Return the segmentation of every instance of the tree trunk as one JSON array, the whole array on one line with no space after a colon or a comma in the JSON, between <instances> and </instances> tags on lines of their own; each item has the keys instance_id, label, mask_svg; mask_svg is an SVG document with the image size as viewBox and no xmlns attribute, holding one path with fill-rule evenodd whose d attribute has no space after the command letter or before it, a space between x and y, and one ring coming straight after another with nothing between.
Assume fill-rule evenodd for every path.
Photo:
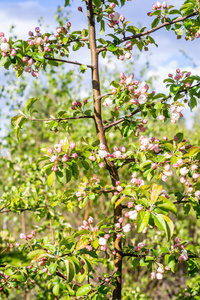
<instances>
[{"instance_id":1,"label":"tree trunk","mask_svg":"<svg viewBox=\"0 0 200 300\"><path fill-rule=\"evenodd\" d=\"M96 44L96 40L95 23L93 9L92 0L87 0L87 11L88 21L89 39L91 55L92 75L92 84L94 103L94 119L96 127L97 134L99 142L106 146L106 151L109 152L108 148L104 129L102 121L101 108L101 99L99 73L98 58L98 54ZM113 292L113 300L121 300L121 287L122 289L121 281L122 275L121 277L122 267L122 239L117 237L116 233L114 236L114 249L116 252L114 260L115 272L119 272L117 279L116 286ZM113 162L110 161L109 158L105 158L106 165L110 175L111 179L113 185L116 186L116 182L119 178L118 172ZM120 205L114 210L115 222L122 216L122 209Z\"/></svg>"}]
</instances>

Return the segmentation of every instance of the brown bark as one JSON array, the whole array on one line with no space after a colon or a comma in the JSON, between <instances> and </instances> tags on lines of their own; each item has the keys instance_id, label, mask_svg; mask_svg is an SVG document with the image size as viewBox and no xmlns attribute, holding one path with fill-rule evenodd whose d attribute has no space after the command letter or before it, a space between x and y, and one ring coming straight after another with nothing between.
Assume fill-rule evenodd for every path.
<instances>
[{"instance_id":1,"label":"brown bark","mask_svg":"<svg viewBox=\"0 0 200 300\"><path fill-rule=\"evenodd\" d=\"M99 142L106 146L106 151L108 151L107 143L104 129L102 121L101 108L101 102L100 83L99 76L98 55L98 51L96 45L96 40L95 23L93 9L92 0L86 0L87 6L88 25L89 35L89 40L91 55L91 65L93 66L92 71L92 84L94 103L94 119L96 127L97 134ZM121 238L117 238L116 233L114 236L114 247L116 254L114 260L115 272L119 272L121 275L122 269L122 243ZM109 158L105 158L106 165L110 175L111 179L113 185L116 185L116 181L118 181L119 177L118 172L113 162L110 161ZM121 291L122 287L121 282L122 277L120 274L117 278L116 285L113 292L113 300L121 300ZM114 210L115 222L122 216L122 210L121 206L119 206Z\"/></svg>"}]
</instances>

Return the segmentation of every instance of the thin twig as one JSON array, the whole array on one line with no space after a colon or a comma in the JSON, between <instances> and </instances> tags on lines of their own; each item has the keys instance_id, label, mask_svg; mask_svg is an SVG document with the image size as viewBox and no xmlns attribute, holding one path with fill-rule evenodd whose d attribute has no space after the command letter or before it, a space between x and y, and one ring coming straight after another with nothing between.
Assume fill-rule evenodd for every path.
<instances>
[{"instance_id":1,"label":"thin twig","mask_svg":"<svg viewBox=\"0 0 200 300\"><path fill-rule=\"evenodd\" d=\"M77 65L81 66L82 65L84 64L82 63L78 63L80 62L66 60L49 57L45 56L43 57L48 60L61 62L66 63ZM89 68L93 69L95 68L91 65L85 65Z\"/></svg>"},{"instance_id":2,"label":"thin twig","mask_svg":"<svg viewBox=\"0 0 200 300\"><path fill-rule=\"evenodd\" d=\"M59 122L65 120L75 120L82 119L91 118L95 118L92 116L79 116L77 117L73 117L59 118L55 118L41 119L37 119L29 118L30 121L42 121L46 122L51 121L55 121Z\"/></svg>"}]
</instances>

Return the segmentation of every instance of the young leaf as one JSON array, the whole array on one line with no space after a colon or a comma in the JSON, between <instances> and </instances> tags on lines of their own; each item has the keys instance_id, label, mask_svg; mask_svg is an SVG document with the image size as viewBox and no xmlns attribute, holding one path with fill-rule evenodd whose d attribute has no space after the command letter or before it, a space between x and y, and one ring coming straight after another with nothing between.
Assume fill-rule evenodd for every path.
<instances>
[{"instance_id":1,"label":"young leaf","mask_svg":"<svg viewBox=\"0 0 200 300\"><path fill-rule=\"evenodd\" d=\"M51 187L53 183L55 175L55 173L53 170L52 172L47 178L47 183L49 187Z\"/></svg>"},{"instance_id":2,"label":"young leaf","mask_svg":"<svg viewBox=\"0 0 200 300\"><path fill-rule=\"evenodd\" d=\"M150 216L149 211L140 210L138 213L137 220L137 229L138 233L142 232L147 226L149 222L149 218Z\"/></svg>"},{"instance_id":3,"label":"young leaf","mask_svg":"<svg viewBox=\"0 0 200 300\"><path fill-rule=\"evenodd\" d=\"M87 284L83 286L78 289L76 293L76 297L82 296L87 294L92 290L93 286L91 284Z\"/></svg>"},{"instance_id":4,"label":"young leaf","mask_svg":"<svg viewBox=\"0 0 200 300\"><path fill-rule=\"evenodd\" d=\"M162 191L162 189L163 189L161 185L156 185L154 182L151 187L151 204L154 204L157 200Z\"/></svg>"}]
</instances>

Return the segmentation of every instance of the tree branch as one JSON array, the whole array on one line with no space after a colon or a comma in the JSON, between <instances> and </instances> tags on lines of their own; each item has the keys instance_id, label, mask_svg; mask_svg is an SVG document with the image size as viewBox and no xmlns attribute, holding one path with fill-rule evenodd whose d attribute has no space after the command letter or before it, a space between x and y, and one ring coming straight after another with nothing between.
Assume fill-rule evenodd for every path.
<instances>
[{"instance_id":1,"label":"tree branch","mask_svg":"<svg viewBox=\"0 0 200 300\"><path fill-rule=\"evenodd\" d=\"M66 63L77 65L81 66L82 65L84 64L82 63L78 63L80 62L66 60L53 58L51 57L44 56L44 58L48 60L61 62ZM95 68L91 65L85 65L89 68L93 69Z\"/></svg>"},{"instance_id":2,"label":"tree branch","mask_svg":"<svg viewBox=\"0 0 200 300\"><path fill-rule=\"evenodd\" d=\"M126 118L129 118L141 111L142 110L138 108L138 109L135 110L130 114L120 119L109 124L105 126L104 125L104 130L108 130L107 129L116 125L126 120Z\"/></svg>"},{"instance_id":3,"label":"tree branch","mask_svg":"<svg viewBox=\"0 0 200 300\"><path fill-rule=\"evenodd\" d=\"M65 120L74 120L81 119L94 118L94 116L81 116L77 117L73 117L59 118L55 118L41 119L37 119L29 118L30 121L45 121L43 122L51 121L55 121L59 122Z\"/></svg>"},{"instance_id":4,"label":"tree branch","mask_svg":"<svg viewBox=\"0 0 200 300\"><path fill-rule=\"evenodd\" d=\"M172 21L168 22L164 22L163 24L158 25L158 26L140 33L127 37L122 38L119 43L122 43L129 40L139 38L143 36L148 35L160 29L169 25L170 25L174 24L178 22L182 22L187 19L194 16L198 15L199 13L200 12L196 11L195 12L183 17L181 17ZM107 48L107 46L100 48L98 48L98 53L99 53L106 50Z\"/></svg>"}]
</instances>

